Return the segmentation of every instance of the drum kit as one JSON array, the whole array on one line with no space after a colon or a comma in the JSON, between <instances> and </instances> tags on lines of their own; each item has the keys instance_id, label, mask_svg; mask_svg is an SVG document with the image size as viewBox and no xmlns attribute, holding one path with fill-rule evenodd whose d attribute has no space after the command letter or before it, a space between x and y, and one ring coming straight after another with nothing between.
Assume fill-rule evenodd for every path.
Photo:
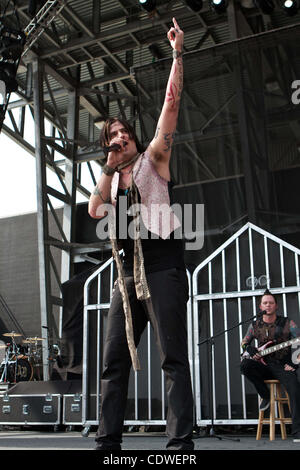
<instances>
[{"instance_id":1,"label":"drum kit","mask_svg":"<svg viewBox=\"0 0 300 470\"><path fill-rule=\"evenodd\" d=\"M14 383L22 381L38 380L42 380L42 348L40 343L44 338L32 337L21 340L21 345L16 343L20 341L22 335L14 332L4 333L3 336L12 338L11 339L10 343L1 345L0 348L5 348L5 356L0 366L0 382L10 383Z\"/></svg>"}]
</instances>

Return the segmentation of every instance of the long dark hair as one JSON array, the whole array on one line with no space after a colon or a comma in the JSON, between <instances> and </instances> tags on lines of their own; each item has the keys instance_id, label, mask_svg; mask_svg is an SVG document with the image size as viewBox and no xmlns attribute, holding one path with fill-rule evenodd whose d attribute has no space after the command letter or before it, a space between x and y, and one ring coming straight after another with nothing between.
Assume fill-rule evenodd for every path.
<instances>
[{"instance_id":1,"label":"long dark hair","mask_svg":"<svg viewBox=\"0 0 300 470\"><path fill-rule=\"evenodd\" d=\"M133 127L124 119L116 117L111 117L106 120L101 132L100 137L100 146L103 148L109 145L110 137L110 126L116 122L120 122L128 132L130 138L134 140L137 148L137 151L140 153L144 152L144 147L140 142ZM105 155L107 156L107 152L104 150Z\"/></svg>"}]
</instances>

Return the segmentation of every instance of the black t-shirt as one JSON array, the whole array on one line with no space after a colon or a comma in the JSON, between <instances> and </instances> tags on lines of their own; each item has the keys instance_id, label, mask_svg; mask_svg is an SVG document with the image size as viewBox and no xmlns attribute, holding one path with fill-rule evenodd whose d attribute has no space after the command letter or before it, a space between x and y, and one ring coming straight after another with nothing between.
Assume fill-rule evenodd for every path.
<instances>
[{"instance_id":1,"label":"black t-shirt","mask_svg":"<svg viewBox=\"0 0 300 470\"><path fill-rule=\"evenodd\" d=\"M174 232L171 233L169 238L165 239L155 236L148 231L143 224L142 218L140 218L141 233L147 234L147 238L142 236L141 239L144 261L145 271L147 273L173 268L185 270L183 241L181 239L174 239ZM127 227L127 238L124 238L124 233L121 240L118 235L119 247L124 250L123 267L126 275L132 275L133 267L134 240L129 236L128 231L129 224L132 224L133 217L129 215L126 217ZM129 208L131 204L130 198L126 191L119 188L118 191L116 213L117 221L116 225L117 229L117 233L119 236L119 200L120 196L127 196L127 207ZM172 183L168 182L168 188L171 202L172 199Z\"/></svg>"}]
</instances>

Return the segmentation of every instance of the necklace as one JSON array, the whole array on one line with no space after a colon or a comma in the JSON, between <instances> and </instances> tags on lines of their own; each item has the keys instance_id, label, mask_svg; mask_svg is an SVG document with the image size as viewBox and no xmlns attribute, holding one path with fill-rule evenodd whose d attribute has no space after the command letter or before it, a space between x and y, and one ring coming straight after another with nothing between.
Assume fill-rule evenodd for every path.
<instances>
[{"instance_id":1,"label":"necklace","mask_svg":"<svg viewBox=\"0 0 300 470\"><path fill-rule=\"evenodd\" d=\"M131 164L135 163L135 162L138 158L140 155L138 152L130 161L120 164L116 169L120 174L122 169L127 167ZM123 172L125 175L125 173L130 174L132 172L133 168L128 172Z\"/></svg>"}]
</instances>

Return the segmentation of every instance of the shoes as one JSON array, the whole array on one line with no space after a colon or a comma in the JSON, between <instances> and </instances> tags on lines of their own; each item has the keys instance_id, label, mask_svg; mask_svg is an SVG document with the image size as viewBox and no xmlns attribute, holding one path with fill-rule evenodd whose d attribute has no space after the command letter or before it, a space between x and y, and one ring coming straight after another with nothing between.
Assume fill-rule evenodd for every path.
<instances>
[{"instance_id":1,"label":"shoes","mask_svg":"<svg viewBox=\"0 0 300 470\"><path fill-rule=\"evenodd\" d=\"M114 444L110 445L102 443L98 443L95 448L94 450L101 451L121 451L121 445L119 444Z\"/></svg>"},{"instance_id":2,"label":"shoes","mask_svg":"<svg viewBox=\"0 0 300 470\"><path fill-rule=\"evenodd\" d=\"M293 442L298 443L300 443L300 432L298 433L296 433L293 438Z\"/></svg>"},{"instance_id":3,"label":"shoes","mask_svg":"<svg viewBox=\"0 0 300 470\"><path fill-rule=\"evenodd\" d=\"M186 447L188 448L182 447L171 446L167 447L168 452L169 450L184 451L191 451L195 448L193 447Z\"/></svg>"},{"instance_id":4,"label":"shoes","mask_svg":"<svg viewBox=\"0 0 300 470\"><path fill-rule=\"evenodd\" d=\"M178 439L174 438L176 439L171 439L171 441L166 445L167 450L188 451L193 451L194 447L194 442L191 440L182 440Z\"/></svg>"},{"instance_id":5,"label":"shoes","mask_svg":"<svg viewBox=\"0 0 300 470\"><path fill-rule=\"evenodd\" d=\"M261 401L259 408L260 411L263 411L269 408L270 404L270 402L269 398L263 398Z\"/></svg>"}]
</instances>

